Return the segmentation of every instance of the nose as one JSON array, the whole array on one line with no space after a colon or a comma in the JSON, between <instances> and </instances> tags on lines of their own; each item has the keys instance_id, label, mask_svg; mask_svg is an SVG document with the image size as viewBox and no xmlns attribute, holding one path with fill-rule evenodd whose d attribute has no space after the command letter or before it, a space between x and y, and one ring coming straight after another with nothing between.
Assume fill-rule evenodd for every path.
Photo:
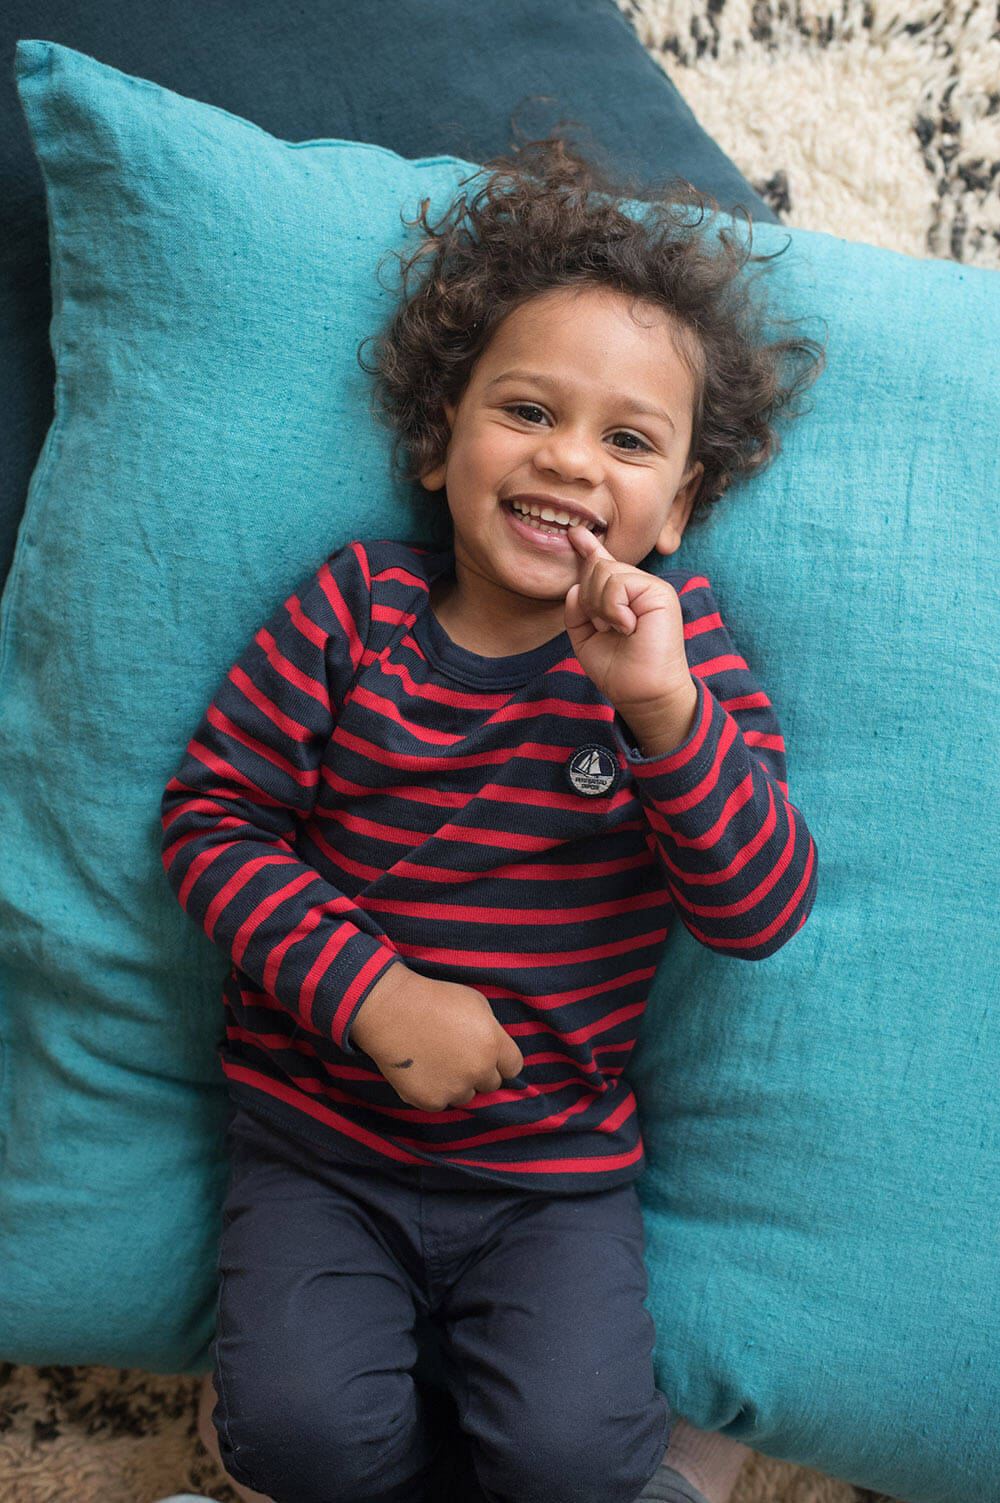
<instances>
[{"instance_id":1,"label":"nose","mask_svg":"<svg viewBox=\"0 0 1000 1503\"><path fill-rule=\"evenodd\" d=\"M598 484L603 474L603 461L600 445L578 427L545 428L542 432L534 456L535 466L541 471L557 475L564 481L586 481L592 484Z\"/></svg>"}]
</instances>

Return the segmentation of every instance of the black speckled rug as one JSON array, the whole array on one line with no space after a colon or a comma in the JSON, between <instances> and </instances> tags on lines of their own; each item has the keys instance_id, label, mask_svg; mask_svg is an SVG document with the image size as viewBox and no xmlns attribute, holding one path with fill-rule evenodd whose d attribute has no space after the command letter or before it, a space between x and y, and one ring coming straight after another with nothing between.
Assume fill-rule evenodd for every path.
<instances>
[{"instance_id":1,"label":"black speckled rug","mask_svg":"<svg viewBox=\"0 0 1000 1503\"><path fill-rule=\"evenodd\" d=\"M904 5L861 0L617 0L649 50L670 76L705 127L786 223L923 257L939 257L1000 269L1000 12L993 0L910 0ZM97 1368L0 1366L0 1500L4 1503L148 1503L174 1492L203 1493L223 1503L239 1502L197 1436L199 1380ZM732 1503L882 1503L878 1495L754 1453L744 1466Z\"/></svg>"}]
</instances>

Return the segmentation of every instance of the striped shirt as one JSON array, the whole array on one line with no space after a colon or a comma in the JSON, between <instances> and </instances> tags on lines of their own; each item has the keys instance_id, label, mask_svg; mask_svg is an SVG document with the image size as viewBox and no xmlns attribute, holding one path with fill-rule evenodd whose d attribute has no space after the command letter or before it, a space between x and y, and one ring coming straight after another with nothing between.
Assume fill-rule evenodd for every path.
<instances>
[{"instance_id":1,"label":"striped shirt","mask_svg":"<svg viewBox=\"0 0 1000 1503\"><path fill-rule=\"evenodd\" d=\"M531 652L484 659L452 643L428 606L429 587L454 561L398 542L354 542L330 556L262 626L216 693L162 798L163 863L181 905L233 962L224 985L225 1035L218 1054L233 1097L244 1108L338 1156L374 1165L446 1164L476 1180L563 1194L609 1187L637 1177L645 1164L634 1095L623 1078L668 929L675 914L700 943L723 955L755 961L776 952L804 923L815 897L816 851L803 817L787 798L784 745L773 709L728 635L705 577L665 571L681 600L688 662L698 691L694 729L669 755L643 759L614 708L585 675L565 633ZM351 1040L351 1023L375 981L398 959L425 976L474 986L525 1056L521 1076L461 1107L431 1113L406 1104Z\"/></svg>"}]
</instances>

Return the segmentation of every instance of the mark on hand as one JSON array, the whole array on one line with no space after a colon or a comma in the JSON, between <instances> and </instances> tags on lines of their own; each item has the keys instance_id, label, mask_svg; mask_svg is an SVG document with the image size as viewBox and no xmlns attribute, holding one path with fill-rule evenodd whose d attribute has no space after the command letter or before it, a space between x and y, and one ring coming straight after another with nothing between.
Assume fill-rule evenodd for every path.
<instances>
[{"instance_id":1,"label":"mark on hand","mask_svg":"<svg viewBox=\"0 0 1000 1503\"><path fill-rule=\"evenodd\" d=\"M399 1062L395 1063L390 1067L400 1069L406 1069L411 1068L414 1062L412 1058Z\"/></svg>"}]
</instances>

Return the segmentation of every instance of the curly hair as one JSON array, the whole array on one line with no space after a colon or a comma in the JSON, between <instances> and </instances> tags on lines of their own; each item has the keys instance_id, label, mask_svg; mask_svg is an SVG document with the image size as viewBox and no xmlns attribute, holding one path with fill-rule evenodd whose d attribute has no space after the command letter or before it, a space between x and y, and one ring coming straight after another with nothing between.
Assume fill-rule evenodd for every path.
<instances>
[{"instance_id":1,"label":"curly hair","mask_svg":"<svg viewBox=\"0 0 1000 1503\"><path fill-rule=\"evenodd\" d=\"M718 214L718 201L676 176L655 191L613 180L604 169L572 150L557 130L545 139L526 142L507 156L495 157L458 185L462 189L436 223L429 222L429 198L404 226L424 233L410 252L388 252L399 260L400 302L384 330L359 346L358 362L375 380L372 401L374 418L396 431L392 463L404 479L417 480L444 460L450 433L444 403L457 404L478 359L505 318L530 297L560 287L606 286L664 309L695 382L693 428L686 469L700 460L704 469L687 525L706 520L712 506L728 488L765 467L781 449L772 419L815 380L825 364L824 346L800 334L769 340L765 328L791 327L790 321L775 320L742 273L749 263L773 261L787 246L769 256L752 254L752 224L747 211L748 242L722 224L712 245L701 227L707 213ZM368 364L360 353L371 342L375 358Z\"/></svg>"}]
</instances>

